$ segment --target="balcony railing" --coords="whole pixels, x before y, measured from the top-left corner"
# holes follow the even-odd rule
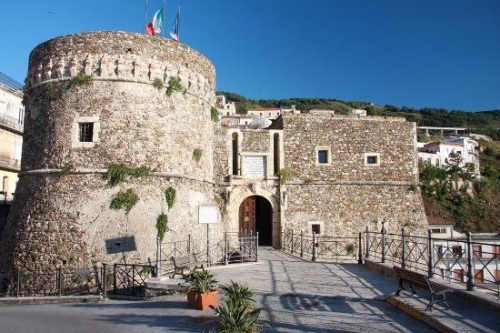
[[[4,114],[0,114],[0,125],[2,125],[7,128],[15,131],[21,134],[23,133],[24,125],[23,120],[17,120],[19,119]]]

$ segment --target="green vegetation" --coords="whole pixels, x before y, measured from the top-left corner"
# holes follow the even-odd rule
[[[181,84],[179,79],[175,77],[170,77],[167,88],[166,93],[167,96],[170,97],[174,91],[183,91],[185,90]]]
[[[93,81],[93,77],[91,75],[87,75],[83,73],[79,73],[76,77],[73,77],[67,84],[65,88],[66,91],[69,90],[74,87],[81,85],[85,85],[89,84]]]
[[[138,202],[139,198],[137,194],[133,189],[129,188],[124,192],[120,191],[112,200],[110,206],[111,209],[117,210],[124,209],[126,213],[127,216],[131,210],[136,204]]]
[[[170,210],[173,206],[175,202],[176,198],[176,191],[174,188],[170,187],[165,190],[165,197],[167,202],[168,210]]]
[[[142,177],[150,175],[152,171],[148,166],[142,166],[134,168],[127,166],[123,164],[111,164],[108,168],[107,175],[106,173],[106,178],[108,181],[108,187],[113,187],[125,181],[127,176],[136,177]]]
[[[253,299],[254,293],[250,288],[245,285],[231,281],[230,283],[221,287],[225,294],[226,298],[215,310],[219,328],[219,332],[230,333],[248,333],[255,332],[255,328],[254,326],[257,321],[261,311],[260,307],[254,310],[253,305],[254,301]]]
[[[217,290],[218,282],[213,274],[203,269],[204,270],[196,270],[191,272],[184,277],[186,282],[190,283],[188,290],[193,291],[197,293],[208,293]]]
[[[213,122],[217,122],[218,120],[219,112],[216,107],[211,107],[210,111],[211,119]]]
[[[262,107],[278,107],[289,108],[294,104],[298,110],[307,113],[312,109],[330,109],[334,110],[339,114],[345,114],[351,109],[365,109],[368,115],[394,117],[403,117],[410,121],[416,122],[420,126],[462,127],[471,129],[472,133],[484,134],[490,136],[494,140],[500,140],[500,110],[496,110],[475,112],[469,112],[461,110],[453,110],[449,111],[442,108],[432,108],[428,107],[419,109],[412,108],[404,106],[400,108],[393,105],[387,104],[382,106],[373,104],[368,102],[346,101],[328,98],[295,98],[275,100],[274,99],[264,100],[255,100],[247,99],[243,96],[230,92],[221,91],[216,94],[221,94],[226,96],[226,100],[235,102],[237,113],[246,113],[250,109]]]
[[[200,161],[202,154],[203,150],[199,148],[195,148],[197,149],[194,149],[193,154],[192,156],[195,161],[198,162]]]
[[[168,217],[167,215],[162,213],[158,217],[156,223],[157,234],[157,238],[161,241],[163,241],[166,231],[168,231]]]
[[[290,176],[290,170],[286,168],[282,168],[284,169],[280,169],[276,174],[280,177],[280,183],[281,185],[285,185],[287,182]]]
[[[64,176],[68,175],[76,171],[74,164],[72,163],[66,163],[62,168],[59,174],[59,176],[63,177]]]
[[[481,179],[472,179],[470,172],[457,167],[460,160],[459,156],[452,157],[444,168],[440,168],[424,163],[419,164],[422,194],[427,216],[441,219],[453,223],[458,231],[485,232],[498,232],[500,225],[498,218],[500,211],[500,143],[492,141],[480,141],[480,145],[485,148],[480,155]]]
[[[164,88],[164,84],[162,80],[159,78],[155,78],[152,83],[153,87],[154,87],[158,90],[160,90]]]

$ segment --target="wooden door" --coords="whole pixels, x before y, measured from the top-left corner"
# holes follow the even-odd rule
[[[247,198],[241,203],[239,211],[239,229],[240,233],[249,234],[255,234],[256,216],[255,212],[256,200],[256,196],[252,196]]]

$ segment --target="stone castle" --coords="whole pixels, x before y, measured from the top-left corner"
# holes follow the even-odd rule
[[[324,114],[284,114],[271,127],[263,129],[239,129],[225,127],[213,119],[216,80],[214,67],[208,59],[188,46],[163,38],[125,32],[91,32],[55,38],[37,46],[30,55],[27,81],[30,87],[26,97],[25,133],[20,178],[9,218],[1,239],[1,268],[49,269],[64,265],[74,268],[113,262],[145,263],[156,259],[157,217],[164,212],[168,217],[168,230],[165,241],[184,240],[188,233],[203,241],[208,230],[199,220],[199,206],[217,207],[218,222],[210,228],[210,238],[221,238],[224,232],[259,232],[259,244],[280,247],[281,233],[285,228],[330,235],[352,236],[365,229],[380,230],[382,221],[390,231],[397,231],[404,226],[412,233],[422,233],[427,227],[423,205],[419,190],[416,148],[416,125],[400,118],[365,117]],[[105,178],[110,166],[119,164],[134,168],[145,166],[153,171],[139,177],[129,177],[117,186],[109,186]],[[110,201],[128,190],[133,190],[140,201],[127,213],[110,208]],[[166,188],[176,189],[176,202],[169,210],[165,201]],[[179,90],[166,95],[164,87],[172,85],[171,77],[181,84]],[[133,239],[126,249],[114,240]]]

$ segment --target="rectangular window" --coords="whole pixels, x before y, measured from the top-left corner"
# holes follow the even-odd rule
[[[371,166],[369,167],[375,166],[379,166],[380,164],[380,154],[378,153],[365,153],[364,155],[365,161],[364,159],[365,166]]]
[[[320,234],[321,232],[321,228],[320,224],[311,224],[312,232],[314,234]]]
[[[482,258],[482,246],[478,245],[473,245],[473,248],[474,258]]]
[[[454,256],[459,256],[459,258],[462,254],[462,246],[454,246],[453,245],[452,250]]]
[[[326,150],[319,150],[318,153],[318,163],[323,164],[327,164],[328,162],[328,151]]]
[[[93,142],[94,123],[79,123],[79,142]]]
[[[367,156],[367,161],[366,159],[367,164],[378,164],[378,160],[377,156],[371,155],[369,156]]]

